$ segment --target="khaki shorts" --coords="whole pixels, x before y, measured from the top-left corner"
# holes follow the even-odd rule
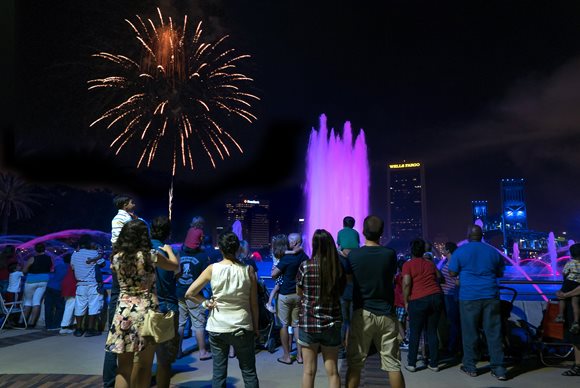
[[[360,370],[364,367],[364,365],[372,342],[381,355],[381,369],[388,372],[401,370],[401,366],[399,342],[399,334],[395,316],[386,316],[376,315],[368,311],[361,309],[357,309],[352,315],[347,353],[348,364],[351,369]]]
[[[205,330],[207,319],[206,309],[200,304],[199,305],[187,299],[179,299],[178,305],[179,307],[179,329],[182,330],[185,326],[188,317],[192,318],[191,319],[191,325],[192,329],[196,331],[200,331]]]
[[[299,320],[299,308],[300,298],[297,294],[293,294],[283,295],[279,294],[278,297],[277,307],[277,311],[278,317],[283,325],[297,327]]]

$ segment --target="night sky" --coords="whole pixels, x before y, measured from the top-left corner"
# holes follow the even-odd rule
[[[420,161],[425,163],[429,238],[462,240],[471,219],[471,200],[488,200],[491,213],[499,212],[501,178],[525,178],[529,228],[540,231],[568,232],[569,236],[580,239],[580,182],[577,170],[580,162],[580,2],[481,1],[391,1],[387,2],[301,1],[129,1],[93,0],[44,2],[20,0],[3,14],[10,19],[2,41],[14,55],[5,63],[4,118],[1,154],[4,169],[17,172],[32,182],[132,192],[142,200],[143,213],[165,210],[170,168],[162,161],[149,169],[136,169],[136,154],[114,155],[108,147],[114,133],[88,126],[100,114],[93,95],[87,92],[86,81],[95,76],[93,52],[106,51],[125,53],[135,48],[134,36],[125,21],[139,15],[154,18],[156,5],[180,21],[184,12],[193,20],[203,20],[207,33],[215,37],[230,33],[230,45],[252,57],[243,70],[255,79],[251,90],[262,98],[252,109],[259,119],[253,124],[235,120],[230,129],[245,150],[244,155],[236,154],[213,169],[202,154],[197,160],[197,171],[179,170],[175,184],[175,212],[187,219],[194,213],[211,213],[224,197],[243,192],[270,198],[277,217],[284,220],[303,216],[304,165],[308,136],[322,114],[327,114],[329,126],[341,131],[344,121],[351,121],[354,131],[365,130],[371,171],[371,211],[386,218],[386,166],[390,161]],[[106,207],[95,214],[107,226],[114,211]],[[72,171],[73,166],[82,168],[80,174]]]

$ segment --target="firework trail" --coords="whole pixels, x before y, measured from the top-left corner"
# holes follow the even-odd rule
[[[141,49],[141,56],[137,60],[125,55],[102,52],[92,56],[114,63],[117,72],[109,76],[88,81],[88,90],[103,89],[112,91],[119,100],[90,125],[104,124],[109,129],[117,129],[119,133],[110,145],[117,156],[127,144],[137,142],[142,148],[137,164],[149,167],[157,155],[158,150],[169,144],[172,150],[172,180],[178,165],[194,170],[194,145],[200,145],[215,169],[217,156],[222,159],[229,156],[232,145],[242,153],[242,148],[222,124],[222,118],[235,116],[250,122],[257,119],[251,112],[251,103],[260,98],[244,90],[253,80],[239,71],[237,63],[250,57],[249,55],[237,54],[234,48],[223,48],[227,35],[214,42],[205,42],[202,38],[201,22],[193,29],[189,28],[186,14],[181,25],[175,25],[171,17],[165,18],[157,7],[158,23],[137,15],[135,21],[125,20],[135,33],[136,41]]]

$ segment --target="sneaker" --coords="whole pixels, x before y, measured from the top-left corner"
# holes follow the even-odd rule
[[[90,337],[102,335],[100,334],[102,333],[96,330],[89,330],[85,333],[85,337]]]
[[[496,378],[500,381],[506,381],[508,380],[506,375],[496,375],[492,370],[491,375],[491,376]]]
[[[64,335],[73,334],[75,330],[66,328],[61,328],[59,332],[59,334]]]
[[[555,323],[563,323],[565,321],[563,315],[558,314],[554,320]]]
[[[84,331],[80,329],[76,329],[73,334],[76,337],[81,337],[83,336],[85,332]]]
[[[430,371],[439,372],[440,370],[441,369],[437,366],[430,366],[429,364],[428,369],[432,370]]]
[[[471,377],[475,377],[477,376],[477,372],[475,371],[471,371],[467,370],[464,366],[461,366],[460,369],[460,371],[466,374]]]
[[[409,343],[406,341],[402,341],[400,345],[400,349],[404,350],[408,350],[409,346]]]
[[[411,366],[407,365],[408,366],[404,366],[406,367],[404,368],[410,372],[416,372],[416,368],[415,366]]]
[[[570,327],[569,332],[573,334],[577,334],[580,333],[580,324],[578,322],[574,322]]]

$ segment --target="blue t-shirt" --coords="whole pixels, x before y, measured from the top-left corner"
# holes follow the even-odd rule
[[[279,290],[279,294],[283,295],[287,295],[296,294],[296,279],[298,271],[302,262],[310,258],[301,250],[298,254],[288,254],[283,256],[280,260],[276,266],[282,273],[280,276],[283,280]]]
[[[161,312],[165,313],[171,310],[171,311],[178,312],[178,301],[176,293],[175,271],[169,271],[156,267],[156,288],[159,304],[159,308]],[[154,239],[151,240],[154,249],[158,249],[164,245],[161,241]],[[163,252],[165,256],[165,252],[159,250],[159,252]]]
[[[494,299],[499,298],[499,289],[498,278],[502,277],[505,264],[503,258],[495,248],[483,242],[470,242],[459,247],[452,255],[449,265],[449,270],[459,274],[459,300],[471,300]]]

